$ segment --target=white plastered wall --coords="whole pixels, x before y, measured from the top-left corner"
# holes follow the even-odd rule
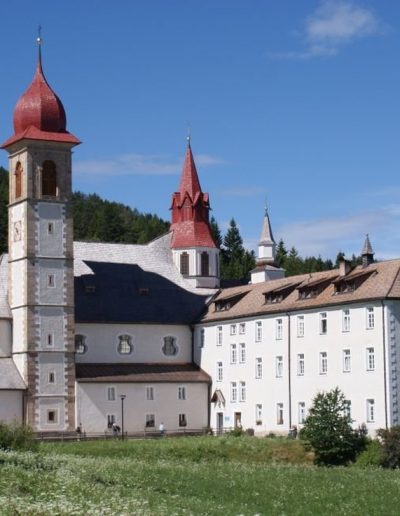
[[[23,391],[11,390],[0,390],[0,422],[14,422],[22,423],[23,403]]]

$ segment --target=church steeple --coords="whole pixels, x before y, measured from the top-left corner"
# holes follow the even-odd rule
[[[284,269],[277,266],[275,261],[276,257],[276,244],[274,239],[267,206],[265,208],[261,234],[259,243],[258,244],[258,256],[256,262],[256,267],[251,272],[251,283],[256,283],[263,282],[284,277],[285,273]]]
[[[362,257],[362,265],[365,267],[369,265],[374,262],[374,252],[368,234],[366,234],[366,236],[363,247],[361,255]]]
[[[258,260],[269,263],[273,264],[275,262],[276,250],[276,242],[275,244],[269,217],[268,208],[266,205],[265,209],[263,222],[260,240],[258,246]]]
[[[190,143],[189,137],[178,191],[173,194],[171,207],[172,215],[171,229],[172,233],[171,242],[175,263],[183,275],[192,281],[195,286],[213,288],[219,285],[219,251],[214,241],[209,222],[209,213],[210,207],[208,194],[202,192]]]

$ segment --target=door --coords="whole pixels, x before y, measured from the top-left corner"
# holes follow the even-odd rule
[[[217,435],[221,435],[223,432],[223,425],[224,421],[223,418],[223,414],[222,412],[218,412],[217,415]]]
[[[237,428],[242,428],[241,419],[241,412],[235,412],[234,417],[234,427]]]

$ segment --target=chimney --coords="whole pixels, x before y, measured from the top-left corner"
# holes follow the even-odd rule
[[[342,257],[339,262],[339,275],[342,276],[346,276],[351,270],[351,265],[350,261],[343,257]]]

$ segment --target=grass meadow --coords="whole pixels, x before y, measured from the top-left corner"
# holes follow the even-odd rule
[[[312,465],[312,455],[305,452],[298,441],[244,437],[189,437],[185,438],[167,438],[150,441],[100,441],[46,444],[40,446],[39,452],[0,452],[0,512],[1,516],[30,515],[241,515],[302,515],[337,514],[360,515],[398,515],[400,511],[400,472],[375,468],[366,469],[354,467],[340,468],[318,468]]]

